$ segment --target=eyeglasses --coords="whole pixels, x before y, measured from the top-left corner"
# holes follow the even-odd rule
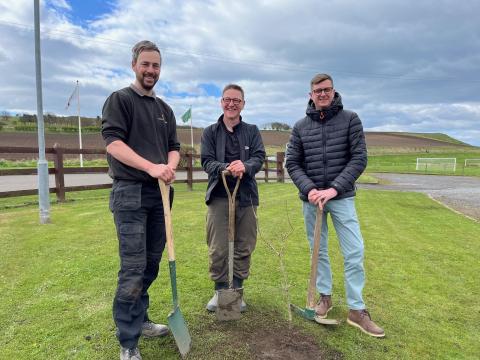
[[[223,98],[221,99],[225,102],[223,103],[230,104],[228,103],[233,102],[234,105],[239,105],[242,101],[242,99],[234,98],[230,98],[226,97],[228,98]]]
[[[331,93],[333,89],[333,87],[326,87],[328,88],[323,88],[313,89],[312,92],[317,95],[321,95],[322,93],[322,92],[326,94],[327,95]]]

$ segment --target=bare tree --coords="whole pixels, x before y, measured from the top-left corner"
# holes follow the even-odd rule
[[[288,231],[283,233],[278,236],[276,235],[271,237],[274,238],[279,239],[275,244],[272,239],[264,237],[262,233],[258,224],[258,219],[257,215],[255,211],[254,212],[257,222],[257,231],[259,237],[278,258],[280,271],[282,275],[281,287],[284,295],[288,317],[289,323],[293,322],[292,321],[292,313],[290,305],[291,301],[289,290],[290,286],[287,273],[285,262],[284,260],[285,256],[285,252],[288,238],[293,233],[294,229],[291,223],[288,210],[287,201],[285,201],[285,207],[287,222],[289,227]]]

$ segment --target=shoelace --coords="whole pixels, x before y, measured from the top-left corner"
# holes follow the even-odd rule
[[[138,351],[137,348],[133,348],[135,349],[128,349],[127,351],[127,355],[130,356],[134,356],[138,355]]]
[[[361,312],[361,317],[368,316],[368,317],[371,321],[371,317],[368,311],[369,310],[363,309]]]
[[[326,303],[324,304],[328,305],[328,298],[324,296],[325,297],[321,297],[317,304],[318,305],[323,304],[321,303]]]

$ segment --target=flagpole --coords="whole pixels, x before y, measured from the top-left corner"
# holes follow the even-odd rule
[[[193,119],[192,110],[191,112],[190,120],[191,132],[191,142],[192,152],[194,148],[193,141]],[[190,106],[190,109],[192,109],[192,106]]]
[[[79,147],[81,151],[83,149],[82,142],[81,124],[80,109],[80,101],[79,86],[79,82],[77,79],[77,109],[78,119],[79,139]],[[83,155],[84,154],[80,153],[80,167],[83,167]]]

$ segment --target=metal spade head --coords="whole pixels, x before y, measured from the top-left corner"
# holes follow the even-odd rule
[[[182,356],[184,356],[189,352],[191,345],[191,338],[184,318],[178,306],[176,306],[172,312],[168,316],[168,322],[170,330],[174,337],[175,341]]]
[[[314,321],[320,324],[327,325],[337,325],[339,324],[338,320],[334,319],[318,318],[320,317],[316,316],[315,309],[309,308],[301,308],[293,304],[290,304],[290,307],[293,312],[302,317],[308,320]]]
[[[218,304],[216,310],[216,314],[217,320],[222,321],[237,320],[241,318],[241,305],[243,294],[243,288],[229,288],[227,289],[222,289],[218,290]]]

